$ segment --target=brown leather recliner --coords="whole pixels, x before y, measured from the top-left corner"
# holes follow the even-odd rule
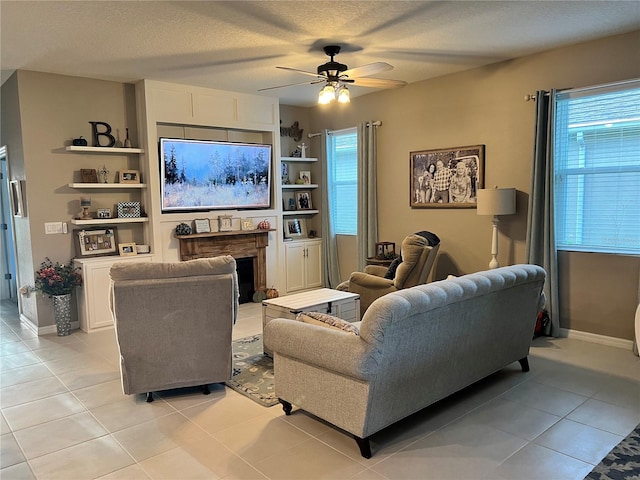
[[[338,285],[337,290],[360,294],[360,303],[361,317],[372,303],[378,298],[392,292],[426,283],[437,253],[440,243],[431,246],[425,237],[415,234],[411,234],[404,238],[401,247],[402,262],[398,265],[394,279],[384,278],[389,268],[380,266],[370,265],[366,266],[364,272],[353,272],[348,280]]]

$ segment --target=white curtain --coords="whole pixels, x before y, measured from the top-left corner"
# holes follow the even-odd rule
[[[334,160],[330,154],[331,150],[328,146],[329,138],[329,134],[328,130],[324,130],[321,135],[321,153],[320,157],[322,172],[322,177],[326,187],[322,189],[322,202],[321,207],[322,229],[323,243],[322,243],[324,268],[323,269],[323,283],[326,288],[335,288],[340,283],[341,275],[340,277],[337,243],[331,212],[332,212],[331,198],[329,191],[331,187],[329,174],[332,170],[332,164]]]
[[[537,109],[535,130],[533,167],[529,201],[526,241],[526,259],[527,263],[539,265],[545,269],[547,274],[544,290],[547,299],[546,308],[551,319],[550,330],[544,333],[559,337],[560,330],[559,315],[560,315],[558,289],[557,255],[555,239],[554,216],[554,176],[553,153],[555,90],[548,93],[541,91],[536,93],[536,105]]]
[[[359,124],[357,129],[358,137],[358,221],[357,229],[358,233],[357,249],[358,261],[358,270],[363,271],[366,264],[366,259],[375,255],[375,244],[377,240],[378,229],[377,222],[377,182],[376,178],[377,152],[377,131],[376,122],[370,121]]]

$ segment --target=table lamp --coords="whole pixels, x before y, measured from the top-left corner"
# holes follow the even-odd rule
[[[477,193],[477,215],[493,215],[492,224],[493,227],[491,252],[492,258],[489,264],[490,269],[499,268],[499,263],[497,259],[498,251],[498,225],[499,221],[498,216],[503,215],[510,215],[516,213],[516,193],[515,188],[499,188],[496,186],[491,189],[479,189]]]

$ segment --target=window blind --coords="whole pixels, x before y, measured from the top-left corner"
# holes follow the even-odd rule
[[[329,172],[330,178],[329,189],[331,212],[335,233],[345,235],[357,235],[357,133],[354,128],[337,132],[332,132],[329,136]]]
[[[556,96],[555,113],[554,157],[554,194],[556,242],[557,249],[609,253],[640,254],[640,80],[618,84],[560,93]]]

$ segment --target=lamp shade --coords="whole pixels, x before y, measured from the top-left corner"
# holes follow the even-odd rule
[[[479,189],[477,192],[477,215],[510,215],[516,213],[516,193],[515,188],[496,188],[490,189]]]

